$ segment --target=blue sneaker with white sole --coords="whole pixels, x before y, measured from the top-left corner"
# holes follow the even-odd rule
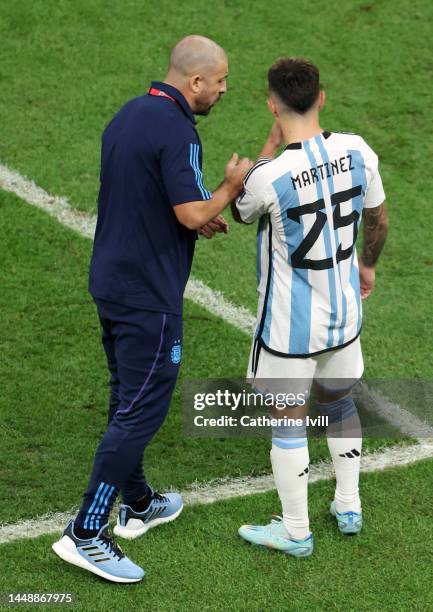
[[[362,512],[359,513],[350,511],[342,513],[337,512],[335,500],[331,502],[330,511],[331,515],[335,517],[337,521],[338,527],[341,533],[347,535],[356,534],[360,532],[362,528],[363,521],[362,520]]]
[[[166,493],[162,494],[152,491],[152,498],[147,508],[142,512],[136,512],[129,506],[125,504],[121,505],[118,518],[117,523],[113,530],[115,535],[127,539],[135,539],[146,533],[148,530],[161,524],[175,520],[179,515],[183,508],[183,501],[181,495],[177,493]]]
[[[284,525],[281,517],[277,516],[272,519],[270,524],[264,526],[252,525],[244,525],[240,527],[238,532],[241,537],[252,544],[264,546],[268,548],[275,549],[298,558],[307,557],[311,555],[314,549],[314,539],[312,534],[302,540],[291,539]]]
[[[95,537],[85,540],[77,538],[74,533],[74,523],[72,519],[67,526],[60,540],[53,544],[52,548],[57,555],[65,561],[89,571],[107,580],[118,583],[131,583],[141,581],[145,574],[143,569],[135,564],[125,556],[120,548],[111,538],[108,533],[108,523],[101,528]]]

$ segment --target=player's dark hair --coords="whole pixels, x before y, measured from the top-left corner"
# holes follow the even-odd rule
[[[317,67],[307,60],[303,58],[287,57],[289,58],[281,58],[275,62],[268,72],[268,77],[269,89],[276,94],[285,105],[291,110],[303,115],[311,108],[318,97],[320,90],[319,71]]]

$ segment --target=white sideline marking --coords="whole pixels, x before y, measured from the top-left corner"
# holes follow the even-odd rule
[[[0,163],[0,188],[6,191],[13,193],[26,202],[34,206],[43,210],[56,219],[63,225],[75,231],[85,237],[93,239],[96,222],[96,217],[88,215],[84,213],[80,213],[72,209],[67,198],[50,195],[32,181],[24,177],[17,172],[11,170]]]
[[[433,428],[427,423],[403,408],[392,402],[382,393],[369,387],[365,382],[361,382],[360,389],[364,399],[370,400],[370,403],[365,406],[368,411],[375,414],[399,429],[405,435],[421,440],[427,438],[433,437]]]
[[[219,483],[214,483],[199,485],[182,492],[183,497],[186,505],[204,505],[234,498],[268,492],[275,489],[272,475],[266,476],[236,478]],[[77,509],[72,509],[68,512],[46,514],[34,519],[20,521],[14,524],[7,524],[0,527],[0,545],[23,539],[32,539],[43,535],[60,534],[69,519],[76,514]],[[433,439],[427,439],[413,446],[387,448],[381,452],[367,454],[362,457],[361,472],[381,471],[387,468],[407,465],[433,456]],[[308,482],[313,483],[333,478],[334,474],[331,463],[312,464]]]
[[[189,279],[185,293],[185,297],[198,304],[209,311],[213,314],[223,319],[241,331],[246,333],[252,335],[255,327],[256,319],[249,310],[235,305],[224,298],[222,293],[211,289],[201,281],[197,279]]]
[[[0,164],[0,188],[16,195],[26,202],[43,210],[56,219],[63,225],[88,238],[93,240],[96,218],[74,210],[66,198],[51,195],[20,174]],[[243,332],[251,334],[255,324],[255,318],[247,309],[239,307],[226,300],[220,292],[215,292],[197,279],[189,279],[185,296]],[[219,485],[206,485],[184,493],[186,503],[211,503],[223,499],[268,491],[274,487],[271,475],[257,478],[234,479]],[[397,465],[404,465],[433,456],[433,440],[419,438],[417,445],[387,449],[383,452],[364,456],[362,462],[362,471],[380,470]],[[63,528],[67,520],[75,512],[52,514],[10,525],[0,526],[0,544],[24,538],[36,537],[40,535],[57,532]],[[385,397],[378,393],[367,390],[374,405],[382,417],[398,427],[403,433],[417,437],[421,435],[432,435],[433,430],[409,412],[393,404]],[[311,467],[310,482],[331,478],[331,464],[324,463]]]
[[[70,205],[67,199],[50,195],[31,181],[0,163],[0,188],[13,193],[28,203],[42,209],[65,226],[88,238],[93,238],[95,226],[95,217],[76,212]],[[248,334],[252,334],[255,324],[255,317],[246,309],[235,305],[225,299],[222,293],[214,291],[198,279],[190,279],[187,286],[185,296],[238,329]],[[404,434],[416,437],[433,435],[433,428],[428,426],[411,413],[393,404],[386,398],[377,392],[371,391],[364,386],[364,390],[372,401],[375,411],[383,418],[398,427]]]

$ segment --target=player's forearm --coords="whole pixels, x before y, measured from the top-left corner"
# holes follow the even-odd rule
[[[385,202],[377,207],[364,209],[363,214],[364,229],[363,248],[361,259],[365,266],[370,267],[375,267],[386,240],[388,229],[388,216]]]
[[[266,158],[274,159],[276,154],[279,147],[279,145],[276,145],[273,141],[267,140],[262,149],[257,159]]]

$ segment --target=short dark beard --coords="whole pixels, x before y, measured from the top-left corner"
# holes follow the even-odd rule
[[[203,116],[207,116],[210,112],[212,110],[212,106],[209,107],[209,108],[205,110],[205,109],[198,110],[193,113],[196,115]]]

